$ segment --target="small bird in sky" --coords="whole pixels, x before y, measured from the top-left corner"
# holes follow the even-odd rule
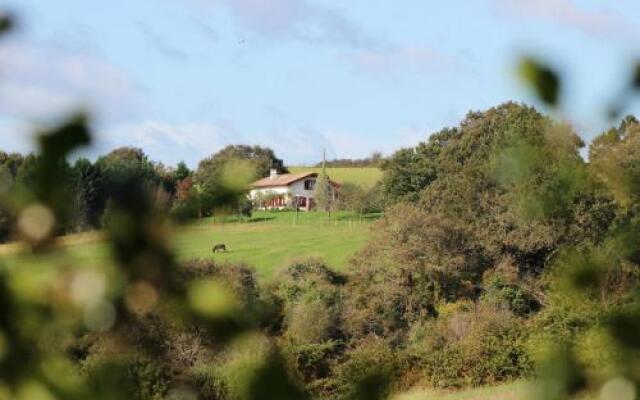
[[[244,39],[242,39],[237,43],[241,45],[245,43],[247,41]]]

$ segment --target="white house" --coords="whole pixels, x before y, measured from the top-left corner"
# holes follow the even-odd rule
[[[316,206],[313,198],[316,181],[318,174],[314,172],[291,173],[285,174],[278,174],[276,169],[272,169],[269,177],[264,178],[252,183],[250,186],[249,198],[253,201],[257,208],[264,209],[282,209],[288,207],[297,207],[302,210],[311,210]],[[331,181],[332,186],[339,187],[338,183]]]

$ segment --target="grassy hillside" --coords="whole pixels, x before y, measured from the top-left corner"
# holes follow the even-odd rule
[[[364,167],[360,168],[342,167],[334,167],[332,168],[326,168],[328,175],[333,179],[341,183],[346,183],[346,182],[358,184],[367,188],[372,186],[382,178],[382,170],[376,167]],[[308,171],[319,172],[323,169],[322,168],[310,167],[289,167],[289,169],[292,173]]]
[[[528,398],[528,385],[524,380],[493,387],[485,387],[455,391],[416,390],[395,397],[393,400],[524,400]]]
[[[351,255],[364,245],[369,236],[369,228],[372,218],[363,218],[347,213],[335,213],[330,220],[323,212],[299,213],[296,221],[296,212],[260,212],[254,214],[254,218],[247,222],[224,222],[210,218],[179,228],[174,236],[174,247],[179,260],[197,258],[215,259],[219,261],[245,262],[256,267],[259,276],[269,278],[278,267],[285,266],[295,260],[316,257],[324,259],[328,264],[337,269],[343,268]],[[109,250],[103,242],[100,233],[91,232],[64,237],[60,240],[61,246],[75,262],[83,264],[107,264],[110,260]],[[14,244],[0,246],[0,255],[7,264],[24,265],[37,261],[33,256],[21,254],[19,246]],[[225,243],[229,252],[213,254],[211,250],[214,243]],[[59,251],[57,255],[62,256],[63,252]]]
[[[540,393],[536,392],[538,388],[533,383],[522,380],[515,381],[495,386],[487,386],[472,388],[445,390],[423,389],[417,389],[392,397],[392,400],[527,400],[535,398],[540,398]],[[594,400],[600,397],[594,391],[587,391],[576,396],[575,400]]]

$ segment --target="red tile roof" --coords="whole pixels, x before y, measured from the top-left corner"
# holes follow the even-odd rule
[[[274,178],[268,177],[263,178],[250,184],[250,188],[262,188],[275,187],[288,186],[296,182],[309,177],[317,177],[319,173],[313,172],[302,172],[298,173],[292,173],[277,175]],[[330,180],[331,184],[335,187],[341,187],[340,183]]]
[[[314,172],[302,172],[300,173],[293,173],[278,175],[274,177],[266,177],[252,183],[250,188],[257,188],[274,187],[287,186],[293,183],[308,177],[317,177],[318,174]]]

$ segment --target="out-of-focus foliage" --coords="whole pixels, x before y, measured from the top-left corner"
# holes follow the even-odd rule
[[[614,140],[598,139],[592,147],[594,161],[588,165],[577,155],[581,143],[570,128],[552,122],[530,107],[508,104],[480,113],[471,113],[458,129],[447,131],[447,142],[433,143],[426,161],[414,160],[435,170],[429,183],[415,192],[396,197],[406,200],[388,208],[375,227],[374,239],[355,255],[346,274],[337,274],[318,261],[295,263],[262,289],[251,268],[200,261],[177,264],[170,248],[168,210],[158,199],[158,190],[188,203],[195,190],[212,210],[234,208],[254,173],[253,164],[231,158],[203,182],[185,168],[171,169],[150,162],[139,149],[120,149],[94,163],[81,159],[69,166],[62,155],[49,178],[70,189],[63,201],[86,218],[100,189],[110,187],[102,218],[116,264],[109,266],[74,266],[39,253],[32,269],[3,269],[2,308],[7,311],[0,320],[3,344],[1,390],[15,397],[39,391],[58,398],[214,398],[223,399],[285,398],[377,399],[416,383],[452,387],[487,384],[533,375],[533,363],[542,363],[549,338],[565,346],[553,375],[540,374],[542,390],[555,390],[556,398],[605,385],[613,378],[633,382],[637,343],[634,335],[638,284],[638,219],[633,192],[618,190],[606,178],[633,172],[634,151],[627,152],[612,176],[599,163],[615,148],[627,146],[627,133]],[[25,157],[2,155],[4,221],[12,232],[35,232],[40,240],[26,241],[31,248],[46,251],[54,232],[39,230],[75,214],[55,211],[57,198],[30,189],[39,181],[46,152],[57,147],[43,147],[39,154]],[[337,205],[366,201],[368,193],[348,186]],[[24,197],[38,200],[26,215],[15,203]],[[71,126],[86,131],[74,121],[44,135],[58,137]]]
[[[537,96],[546,104],[552,106],[556,106],[559,101],[559,97],[561,93],[561,82],[557,73],[550,67],[540,62],[534,58],[528,57],[522,59],[518,67],[519,74],[522,80],[532,88]]]
[[[8,32],[12,29],[14,25],[14,20],[13,18],[10,14],[3,12],[0,15],[0,35],[2,35]]]
[[[249,181],[267,174],[270,167],[284,168],[269,149],[235,145],[202,162],[194,174],[183,163],[175,169],[151,162],[139,148],[120,148],[92,163],[82,158],[70,166],[66,157],[91,140],[86,118],[80,115],[38,135],[39,152],[27,156],[0,154],[0,235],[22,239],[27,264],[0,267],[0,399],[306,399],[382,399],[414,383],[453,387],[494,383],[521,377],[535,378],[537,399],[566,399],[597,391],[602,399],[635,399],[640,385],[640,297],[639,133],[638,122],[630,117],[592,142],[588,164],[578,154],[583,144],[569,126],[554,122],[531,107],[510,103],[481,112],[471,112],[457,128],[444,130],[415,148],[401,150],[385,162],[384,197],[396,202],[377,225],[374,239],[354,257],[349,270],[340,275],[318,261],[295,262],[262,290],[252,268],[241,265],[219,265],[206,261],[176,262],[170,243],[170,209],[177,215],[203,215],[238,208]],[[114,260],[111,265],[75,265],[71,260],[49,252],[57,234],[102,224]],[[558,108],[561,85],[557,73],[533,60],[524,60],[520,71],[544,103]],[[321,208],[331,210],[336,198],[330,181],[316,183],[327,191],[316,195]],[[351,186],[342,201],[361,208],[363,194]],[[0,32],[12,26],[0,17]]]
[[[67,206],[74,204],[73,191],[67,191],[71,168],[66,162],[67,154],[89,141],[90,135],[84,119],[75,118],[55,129],[39,134],[40,153],[24,160],[16,173],[16,183],[12,184],[11,164],[3,163],[3,204],[8,204],[9,221],[34,250],[42,250],[42,262],[23,269],[0,269],[0,390],[1,397],[16,398],[112,399],[195,398],[203,390],[191,369],[198,356],[214,356],[236,335],[259,327],[263,311],[252,271],[246,268],[218,268],[200,263],[178,266],[168,245],[166,217],[153,198],[154,192],[149,184],[158,171],[138,149],[120,149],[98,160],[96,165],[109,186],[108,217],[105,222],[106,232],[116,264],[108,267],[67,265],[47,256],[45,246],[68,217]],[[255,365],[256,372],[235,383],[247,394],[242,398],[301,398],[300,388],[290,380],[283,366],[277,368],[278,352],[270,352],[263,366]],[[247,179],[236,182],[233,177],[251,174],[253,170],[232,165],[221,174],[222,185],[230,191],[239,191]],[[91,173],[91,163],[80,159],[74,168],[86,177]],[[83,200],[90,197],[92,187],[88,185],[78,192]]]
[[[601,240],[586,244],[574,243],[559,250],[546,277],[548,284],[546,303],[538,321],[542,329],[536,329],[532,339],[534,353],[539,353],[539,373],[534,397],[541,399],[563,399],[574,398],[588,391],[598,392],[601,399],[637,399],[640,383],[638,333],[640,328],[639,268],[640,229],[638,211],[638,191],[640,176],[638,172],[638,121],[633,117],[627,117],[620,124],[593,140],[589,150],[588,179],[584,179],[584,167],[572,163],[562,164],[559,172],[570,185],[564,185],[565,190],[583,192],[585,187],[592,187],[596,196],[609,199],[615,213]],[[610,107],[610,116],[615,117],[623,107],[627,99],[623,96],[619,102]],[[638,89],[638,72],[637,65],[630,80],[629,94]],[[543,101],[549,102],[539,87],[538,94]],[[532,85],[543,86],[540,81],[533,80]]]

